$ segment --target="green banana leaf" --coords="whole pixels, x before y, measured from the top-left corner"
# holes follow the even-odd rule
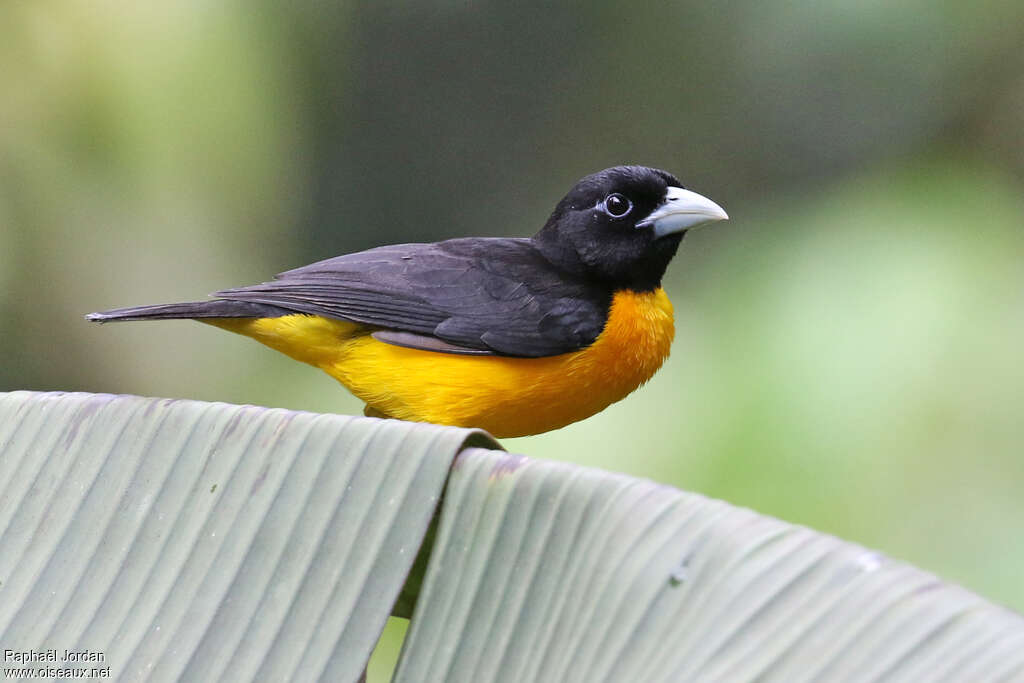
[[[398,681],[1024,681],[1024,618],[917,569],[832,537],[648,481],[504,453],[482,432],[398,422],[204,403],[101,395],[0,393],[0,654],[15,653],[4,668],[72,665],[24,660],[32,653],[101,653],[104,661],[73,665],[107,667],[112,679],[132,681],[358,681],[389,614],[413,616],[394,679]]]
[[[473,448],[458,456],[448,485],[438,537],[397,671],[396,681],[786,681],[1024,681],[1024,618],[922,571],[841,540],[695,494],[620,475]]]
[[[0,395],[0,652],[91,651],[101,653],[115,680],[184,681],[355,680],[362,672],[413,563],[441,495],[453,457],[466,443],[490,443],[486,437],[468,430],[217,404],[103,395],[12,393]]]

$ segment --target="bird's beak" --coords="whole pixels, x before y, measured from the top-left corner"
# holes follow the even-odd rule
[[[728,219],[728,215],[718,204],[699,194],[679,187],[668,187],[665,200],[644,219],[636,223],[637,228],[651,227],[656,237],[661,237],[713,222]]]

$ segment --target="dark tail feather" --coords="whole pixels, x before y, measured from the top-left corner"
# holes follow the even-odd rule
[[[88,314],[84,317],[90,321],[103,323],[110,322],[173,319],[219,318],[255,318],[278,317],[295,313],[287,309],[267,304],[241,301],[220,300],[151,305],[116,309]]]

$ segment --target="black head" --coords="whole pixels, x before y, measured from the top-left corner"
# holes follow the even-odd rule
[[[617,166],[582,178],[559,203],[545,225],[532,240],[549,261],[575,274],[620,288],[648,291],[658,287],[669,262],[675,254],[686,230],[692,227],[727,217],[722,209],[706,198],[684,189],[678,179],[665,171],[639,166]]]

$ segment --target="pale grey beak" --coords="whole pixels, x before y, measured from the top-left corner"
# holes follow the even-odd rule
[[[651,227],[656,237],[680,232],[709,223],[728,219],[728,215],[718,204],[699,194],[679,187],[668,187],[664,201],[645,218],[636,224],[637,229]]]

